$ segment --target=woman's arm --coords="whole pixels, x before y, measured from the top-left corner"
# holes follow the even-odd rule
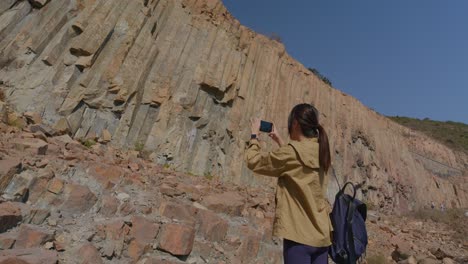
[[[276,129],[276,127],[277,126],[273,125],[273,129],[271,133],[269,133],[269,137],[276,142],[279,146],[280,147],[284,146],[285,144],[281,137]]]
[[[282,147],[274,151],[270,152],[261,152],[260,144],[257,139],[251,139],[245,154],[245,158],[248,168],[254,172],[262,175],[276,177],[280,177],[285,170],[286,163],[290,156],[290,154],[287,150],[288,146]]]

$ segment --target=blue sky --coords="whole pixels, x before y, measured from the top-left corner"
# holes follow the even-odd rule
[[[443,121],[449,120],[468,123],[468,1],[464,0],[356,0],[350,1],[324,0],[222,0],[229,11],[244,25],[264,34],[276,33],[280,36],[289,53],[307,67],[316,68],[331,81],[334,87],[355,97],[369,107],[383,114],[435,119]]]

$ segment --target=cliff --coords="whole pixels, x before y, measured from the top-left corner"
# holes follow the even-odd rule
[[[251,175],[243,163],[243,151],[249,135],[249,119],[254,115],[276,123],[282,135],[286,136],[287,117],[291,108],[297,103],[311,102],[321,110],[321,119],[331,138],[334,171],[341,181],[350,180],[363,184],[359,197],[384,209],[400,211],[427,205],[432,201],[452,207],[468,207],[467,186],[468,157],[401,126],[369,109],[353,98],[325,84],[286,53],[284,46],[243,26],[230,14],[219,0],[30,0],[5,0],[0,3],[0,89],[5,92],[8,102],[19,112],[33,111],[40,114],[45,123],[65,125],[74,138],[96,138],[111,134],[111,144],[117,147],[131,149],[142,147],[155,162],[197,175],[212,175],[226,181],[251,185],[271,184],[273,180]],[[331,177],[330,196],[338,188]]]

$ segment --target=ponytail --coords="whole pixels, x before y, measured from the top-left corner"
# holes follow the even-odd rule
[[[309,138],[317,136],[317,129],[318,131],[319,153],[319,162],[320,168],[324,169],[327,173],[331,165],[331,158],[330,153],[329,142],[328,137],[323,127],[319,123],[319,112],[312,104],[303,104],[298,104],[292,109],[288,119],[288,129],[290,134],[292,133],[292,129],[293,121],[296,120],[299,124],[303,135]]]
[[[329,144],[328,137],[326,133],[324,128],[319,124],[318,126],[319,136],[318,134],[319,150],[319,161],[320,167],[324,169],[326,173],[327,172],[331,165],[331,160]]]

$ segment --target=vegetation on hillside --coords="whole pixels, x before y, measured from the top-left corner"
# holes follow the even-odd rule
[[[267,37],[274,41],[276,41],[280,43],[283,43],[282,39],[280,35],[276,33],[269,33],[271,34],[266,34]]]
[[[463,151],[468,153],[468,125],[463,123],[449,121],[445,122],[431,120],[427,118],[422,120],[413,118],[394,116],[396,117],[388,117],[392,120],[402,125],[417,131],[419,131],[441,142],[451,148],[456,150]]]
[[[329,85],[330,86],[332,86],[332,84],[330,80],[319,72],[317,69],[313,68],[308,68],[309,72],[310,71],[325,83]]]

